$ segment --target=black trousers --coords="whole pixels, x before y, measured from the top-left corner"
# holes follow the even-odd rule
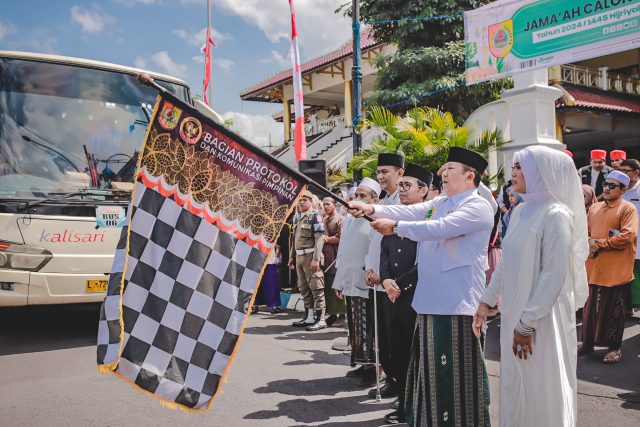
[[[391,374],[396,381],[399,401],[399,410],[404,413],[405,393],[413,339],[416,319],[416,312],[409,307],[401,306],[392,303],[385,294],[386,318],[387,336],[389,337],[390,363]]]

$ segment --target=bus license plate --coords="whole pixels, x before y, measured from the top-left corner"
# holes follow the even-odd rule
[[[91,293],[95,293],[106,292],[107,288],[108,280],[87,280],[86,283],[86,292]]]

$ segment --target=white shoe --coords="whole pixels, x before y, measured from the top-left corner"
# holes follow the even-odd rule
[[[313,309],[307,309],[306,312],[306,317],[300,320],[293,323],[292,326],[295,327],[303,327],[311,325],[313,325],[315,322],[314,312]]]
[[[327,328],[327,325],[324,319],[321,319],[317,321],[312,325],[306,328],[306,330],[311,331],[316,331],[322,329]]]
[[[312,325],[307,328],[308,331],[315,331],[321,329],[327,328],[327,325],[325,319],[325,309],[321,309],[323,310],[316,311],[316,316]]]

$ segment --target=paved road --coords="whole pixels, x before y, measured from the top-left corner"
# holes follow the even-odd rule
[[[212,426],[378,426],[383,415],[390,411],[390,400],[378,404],[370,401],[354,380],[343,377],[348,368],[348,356],[330,349],[332,341],[344,337],[344,330],[333,328],[311,333],[291,329],[288,325],[299,314],[285,313],[274,316],[260,313],[251,317],[236,360],[230,370],[229,383],[223,386],[223,394],[216,399],[212,410],[201,415],[190,415],[164,408],[158,402],[135,391],[128,385],[112,376],[99,374],[96,369],[94,347],[98,314],[98,306],[60,306],[0,310],[0,426],[76,426],[173,426],[177,425]],[[617,366],[605,366],[598,362],[602,352],[581,358],[579,366],[579,414],[580,426],[639,426],[640,419],[640,316],[627,323],[623,361]],[[499,367],[497,356],[498,320],[489,329],[487,354],[492,392],[492,416],[497,426]]]

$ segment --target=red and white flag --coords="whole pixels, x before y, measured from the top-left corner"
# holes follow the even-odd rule
[[[210,28],[207,28],[207,32],[206,39],[205,43],[201,49],[205,56],[205,69],[203,85],[203,97],[205,104],[209,105],[209,102],[207,98],[207,92],[210,81],[211,67],[210,68],[211,60],[211,46],[217,47],[210,34]]]
[[[306,141],[304,129],[304,108],[303,95],[300,60],[298,44],[298,38],[293,0],[289,0],[291,15],[292,35],[291,42],[292,42],[290,55],[292,64],[292,72],[294,96],[295,123],[294,138],[294,145],[296,161],[307,158],[306,145]]]

